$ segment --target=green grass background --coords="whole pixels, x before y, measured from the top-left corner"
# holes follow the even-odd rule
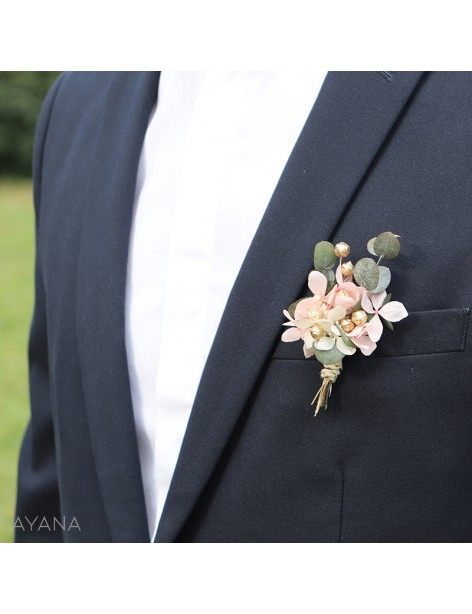
[[[33,305],[34,221],[31,183],[27,180],[12,180],[0,179],[0,186],[0,449],[0,542],[12,542],[13,536],[14,510],[15,506],[17,463],[20,444],[29,415],[28,381],[27,376],[27,343]]]

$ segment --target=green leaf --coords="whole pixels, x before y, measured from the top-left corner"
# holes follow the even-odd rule
[[[377,238],[378,237],[373,237],[375,238],[370,239],[367,244],[367,249],[369,253],[375,256],[377,256],[377,255],[374,249],[374,244]]]
[[[378,286],[380,275],[378,266],[372,258],[362,258],[356,263],[354,270],[354,276],[359,285],[365,287],[368,291],[372,291]]]
[[[314,265],[316,270],[322,272],[326,269],[331,269],[335,265],[336,261],[335,249],[331,242],[326,241],[322,241],[316,244],[314,252]]]
[[[378,256],[382,256],[386,260],[395,258],[399,254],[400,250],[400,243],[396,235],[390,232],[382,232],[375,240],[373,246],[374,251]]]
[[[322,271],[323,273],[327,279],[327,285],[326,294],[332,289],[335,283],[335,275],[333,270],[331,269],[325,269]]]
[[[290,305],[287,310],[292,318],[296,317],[295,316],[295,309],[297,305],[303,298],[297,300]]]
[[[394,328],[392,323],[382,318],[382,320],[386,327],[390,329],[392,331],[394,331]]]
[[[324,365],[334,364],[339,362],[343,359],[345,355],[341,351],[337,349],[336,344],[332,349],[328,350],[319,350],[315,348],[314,352],[316,357],[318,361]]]
[[[391,279],[391,272],[387,267],[383,266],[378,266],[379,270],[379,281],[377,287],[371,292],[378,293],[384,291],[389,286]]]

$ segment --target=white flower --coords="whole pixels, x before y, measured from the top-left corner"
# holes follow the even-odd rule
[[[346,316],[346,308],[338,306],[331,309],[323,309],[323,318],[319,319],[311,329],[307,330],[303,336],[305,355],[312,355],[315,348],[319,350],[331,350],[335,345],[339,351],[346,355],[351,355],[355,353],[356,349],[347,345],[342,338],[341,330],[338,325],[337,322]]]

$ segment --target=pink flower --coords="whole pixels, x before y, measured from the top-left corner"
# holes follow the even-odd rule
[[[311,297],[309,298],[305,298],[298,302],[295,308],[295,320],[302,320],[304,319],[312,321],[306,325],[307,326],[312,326],[314,322],[313,321],[319,319],[321,316],[321,310],[325,306],[322,301],[315,297]]]
[[[305,338],[305,336],[319,319],[322,318],[322,311],[323,303],[315,297],[303,299],[297,303],[295,310],[294,319],[287,310],[282,311],[289,321],[283,324],[289,327],[282,335],[282,340],[286,342],[290,342]]]
[[[304,338],[305,344],[303,348],[306,356],[312,340],[311,329],[315,323],[323,317],[323,308],[326,308],[326,297],[325,295],[328,281],[324,275],[318,271],[312,271],[308,276],[308,287],[313,293],[313,297],[305,298],[298,302],[295,310],[294,319],[285,309],[284,314],[288,320],[284,325],[289,327],[282,336],[282,341],[297,341]]]
[[[376,348],[376,343],[380,338],[383,332],[383,325],[380,318],[390,322],[396,322],[408,316],[408,314],[403,304],[397,301],[391,301],[383,306],[386,296],[386,291],[379,293],[372,293],[364,292],[361,302],[362,309],[369,314],[374,314],[374,317],[364,325],[356,328],[348,334],[351,338],[354,344],[358,346],[364,355],[370,355]]]
[[[286,309],[283,313],[290,320],[283,325],[291,327],[283,333],[282,340],[286,342],[290,342],[308,338],[307,335],[310,334],[310,330],[319,319],[323,317],[322,311],[326,306],[323,302],[326,298],[325,294],[327,286],[327,279],[323,274],[317,271],[311,271],[308,278],[308,286],[314,296],[300,300],[296,306],[293,319]]]
[[[336,279],[338,283],[334,286],[326,298],[326,301],[330,307],[335,307],[339,306],[345,308],[347,314],[350,314],[361,299],[362,293],[364,289],[356,285],[351,281],[344,281],[341,270],[341,266],[338,266],[336,273]],[[351,280],[352,276],[345,279]]]
[[[304,329],[297,325],[298,323],[289,313],[286,309],[283,312],[288,319],[290,321],[285,323],[282,325],[290,327],[282,334],[281,340],[285,342],[292,342],[300,340],[304,336],[305,329]]]
[[[381,324],[379,316],[380,316],[385,320],[391,322],[397,322],[408,316],[408,313],[402,303],[397,301],[392,301],[383,305],[386,297],[386,291],[374,294],[365,292],[362,298],[361,304],[366,313],[375,314],[374,318],[369,322],[377,321],[378,320]]]

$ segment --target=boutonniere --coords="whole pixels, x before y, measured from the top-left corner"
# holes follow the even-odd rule
[[[393,330],[392,322],[397,322],[409,315],[401,302],[391,300],[391,295],[386,292],[391,280],[390,268],[379,264],[383,261],[395,258],[400,252],[399,236],[389,232],[383,232],[366,243],[368,252],[377,258],[377,262],[371,257],[361,258],[354,266],[351,261],[343,262],[350,254],[350,247],[345,243],[341,242],[334,245],[326,241],[317,243],[314,250],[314,270],[308,275],[308,288],[313,293],[312,297],[299,299],[282,312],[289,320],[283,325],[289,328],[282,334],[282,341],[289,342],[303,340],[303,351],[306,358],[315,357],[323,366],[320,373],[322,384],[311,404],[316,404],[315,417],[321,407],[327,410],[328,400],[333,386],[342,370],[344,357],[355,353],[358,348],[367,357],[375,350],[383,332],[383,324]],[[336,273],[332,270],[338,261]]]

